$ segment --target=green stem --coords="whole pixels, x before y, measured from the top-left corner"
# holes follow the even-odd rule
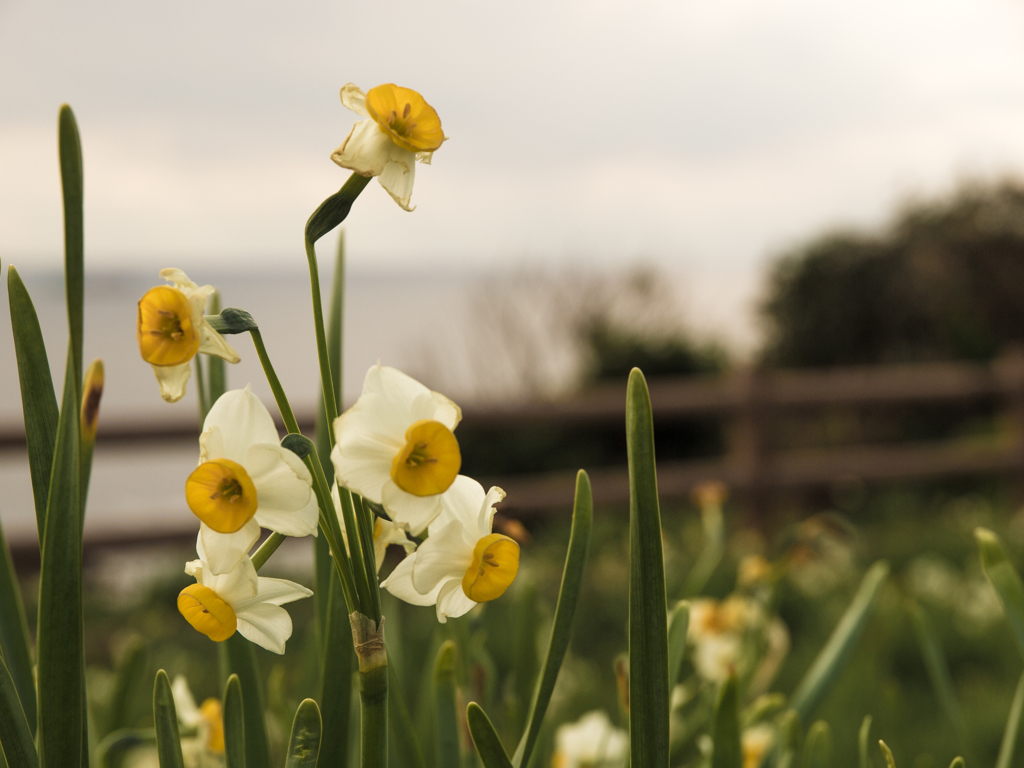
[[[369,589],[369,595],[373,611],[372,618],[379,623],[382,615],[382,609],[378,584],[376,576],[377,570],[373,537],[373,530],[375,526],[375,518],[372,513],[365,509],[362,498],[358,495],[352,495],[357,518],[357,523],[360,541]]]
[[[210,405],[208,397],[205,377],[201,360],[201,355],[196,355],[194,359],[195,363],[198,391],[198,395],[200,415],[200,428],[205,423],[205,419],[210,409]]]
[[[379,612],[374,611],[374,604],[372,596],[372,590],[376,583],[376,577],[370,578],[367,571],[361,543],[362,539],[352,497],[349,489],[339,486],[339,491],[342,513],[345,523],[345,529],[349,534],[346,539],[348,543],[348,548],[357,580],[356,584],[360,592],[360,612],[376,621],[380,620]]]
[[[279,547],[285,539],[285,535],[277,532],[273,532],[269,536],[251,557],[252,563],[257,571],[261,568],[270,557]]]
[[[359,583],[356,578],[351,560],[343,538],[337,514],[323,468],[315,451],[305,457],[304,462],[313,476],[313,485],[320,507],[320,527],[326,537],[340,577],[349,613],[361,610],[362,602],[358,589]],[[347,489],[339,489],[340,492],[347,492]]]
[[[361,768],[387,768],[388,726],[388,665],[384,664],[367,671],[360,671],[361,733]]]
[[[297,421],[278,377],[269,358],[261,333],[258,329],[252,328],[250,333],[260,361],[272,390],[286,428],[289,433],[301,434]]]

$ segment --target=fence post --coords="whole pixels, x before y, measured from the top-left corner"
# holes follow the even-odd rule
[[[1016,344],[1007,347],[993,363],[993,372],[1003,393],[1006,410],[1005,418],[1016,456],[1016,467],[1013,473],[1014,495],[1013,504],[1018,505],[1024,504],[1024,346]]]
[[[765,373],[751,365],[735,373],[738,392],[738,401],[734,417],[727,433],[729,462],[735,467],[745,523],[757,528],[763,527],[768,506],[766,476],[768,449],[764,427],[765,404],[764,399]]]

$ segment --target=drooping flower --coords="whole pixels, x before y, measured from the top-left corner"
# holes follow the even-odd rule
[[[373,538],[374,552],[377,573],[379,574],[388,546],[393,545],[402,546],[407,555],[415,551],[417,545],[407,537],[405,529],[385,519],[374,516]],[[332,488],[332,498],[346,546],[348,545],[348,534],[341,508],[340,495],[336,482]]]
[[[196,583],[182,590],[177,601],[178,610],[192,626],[216,642],[227,640],[237,631],[249,640],[277,654],[283,654],[286,642],[292,631],[292,621],[287,611],[279,606],[312,595],[312,591],[289,580],[259,577],[250,559],[246,557],[227,573],[214,574],[209,567],[201,541],[196,545],[199,559],[188,562],[184,572],[196,578]]]
[[[440,119],[435,111],[417,91],[392,84],[379,85],[365,93],[351,82],[341,88],[341,100],[344,106],[365,119],[356,123],[340,146],[330,155],[334,162],[363,176],[377,176],[381,185],[403,209],[409,211],[415,172],[415,161],[430,164],[432,155],[447,138],[443,133]]]
[[[473,479],[459,475],[443,498],[443,512],[429,526],[429,537],[415,552],[404,559],[381,585],[397,597],[414,605],[436,605],[437,619],[445,624],[448,617],[462,616],[478,603],[493,600],[501,596],[514,580],[518,570],[520,546],[510,537],[492,532],[494,506],[504,498],[505,492],[495,486],[485,493],[483,487]]]
[[[339,483],[375,503],[383,505],[395,523],[415,534],[421,533],[441,511],[441,496],[453,483],[461,466],[461,454],[453,431],[462,416],[457,405],[396,369],[377,365],[368,370],[360,398],[335,421],[336,444],[331,456]]]
[[[273,420],[266,408],[248,386],[243,390],[229,391],[220,397],[208,413],[200,439],[200,463],[187,480],[185,489],[187,504],[201,522],[199,539],[209,556],[205,558],[214,573],[225,573],[243,559],[258,538],[261,526],[288,536],[317,535],[318,502],[312,491],[312,476],[300,459],[281,445]]]
[[[168,402],[176,402],[184,396],[186,383],[190,375],[190,361],[198,353],[218,356],[232,363],[240,362],[238,354],[204,318],[207,300],[215,289],[209,285],[200,287],[179,269],[169,268],[161,270],[160,276],[172,284],[152,288],[138,301],[137,338],[142,358],[152,366],[160,386],[163,399]]]
[[[556,748],[552,760],[552,768],[617,768],[625,762],[629,748],[629,737],[625,730],[613,726],[604,710],[595,710],[585,714],[576,722],[559,726],[556,732]]]

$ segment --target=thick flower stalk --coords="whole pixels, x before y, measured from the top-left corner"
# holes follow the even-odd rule
[[[443,498],[443,512],[429,527],[429,537],[415,552],[404,559],[381,585],[398,598],[415,605],[436,605],[437,619],[444,624],[449,617],[461,617],[478,604],[499,598],[514,580],[518,572],[520,547],[511,537],[492,532],[494,506],[504,498],[504,491],[493,486],[487,493],[477,481],[460,475]]]
[[[451,400],[433,391],[396,369],[378,365],[368,370],[360,398],[335,421],[336,444],[331,455],[339,483],[374,503],[382,504],[396,524],[415,534],[421,533],[441,512],[441,495],[454,483],[461,465],[461,453],[453,431],[461,418],[461,410]]]
[[[229,391],[218,399],[207,416],[200,439],[200,463],[185,482],[187,504],[201,522],[199,541],[209,555],[206,560],[213,573],[229,572],[245,557],[259,536],[261,527],[289,536],[316,535],[319,512],[316,497],[312,490],[312,475],[299,457],[280,445],[277,430],[267,409],[248,386],[243,390]]]
[[[365,93],[351,82],[341,88],[341,100],[344,106],[365,119],[356,123],[340,146],[331,155],[332,161],[365,177],[377,177],[381,185],[404,210],[411,211],[410,203],[417,161],[429,164],[433,153],[446,140],[436,111],[414,90],[391,84],[379,85]]]
[[[403,547],[407,556],[416,550],[416,543],[409,539],[404,528],[395,524],[391,521],[375,516],[372,535],[373,547],[377,573],[379,573],[388,547],[392,545]],[[351,547],[343,513],[337,484],[334,485],[331,490],[335,510],[344,541],[347,547]]]
[[[207,301],[215,289],[209,285],[200,287],[179,269],[170,268],[161,270],[160,276],[172,284],[152,288],[138,301],[137,338],[142,358],[152,366],[165,401],[175,402],[183,398],[190,373],[190,363],[197,353],[213,355],[232,363],[240,362],[238,354],[204,318]]]
[[[292,622],[288,612],[280,605],[313,595],[312,591],[289,580],[259,577],[251,561],[246,557],[227,573],[216,574],[211,571],[201,541],[196,547],[199,559],[188,562],[184,572],[196,578],[196,583],[187,587],[179,594],[177,605],[180,612],[193,627],[216,642],[222,642],[232,636],[236,631],[249,640],[277,654],[283,654],[286,642],[292,632]]]

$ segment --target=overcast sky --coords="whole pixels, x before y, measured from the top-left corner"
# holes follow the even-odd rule
[[[833,225],[882,222],[902,197],[946,191],[962,176],[991,176],[1024,170],[1024,4],[1002,0],[774,0],[634,2],[575,0],[396,2],[181,0],[177,2],[0,0],[0,259],[56,264],[61,244],[55,129],[57,107],[71,102],[81,125],[85,153],[87,250],[92,264],[161,267],[171,258],[184,266],[209,257],[273,265],[286,255],[301,260],[301,230],[307,216],[348,174],[328,159],[355,119],[339,104],[338,87],[351,80],[365,89],[388,81],[418,89],[437,109],[450,140],[417,175],[413,213],[402,212],[375,182],[359,200],[347,225],[352,265],[400,269],[487,267],[524,262],[621,264],[639,257],[680,269],[748,280],[773,252]]]

